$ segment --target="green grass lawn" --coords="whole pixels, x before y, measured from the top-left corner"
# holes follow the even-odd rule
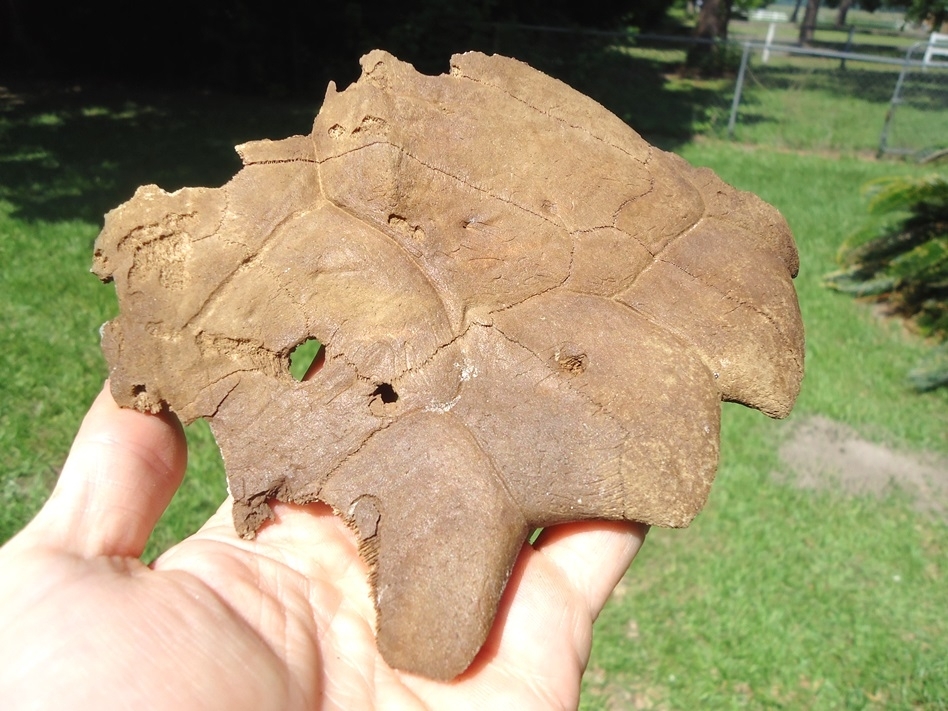
[[[582,703],[586,709],[658,708],[679,709],[781,708],[940,709],[948,707],[948,528],[944,520],[917,513],[904,495],[879,499],[800,491],[781,478],[777,448],[787,429],[757,413],[729,404],[724,411],[721,470],[708,506],[689,530],[655,530],[599,621]],[[219,184],[238,166],[228,146],[253,138],[307,132],[316,107],[200,95],[171,96],[59,91],[0,105],[0,342],[5,366],[0,388],[0,540],[13,534],[39,506],[56,476],[81,417],[107,374],[98,347],[98,327],[116,311],[112,287],[99,284],[88,271],[102,213],[127,197],[138,183],[157,182],[168,189],[187,184]],[[794,229],[803,264],[797,284],[807,331],[807,377],[793,421],[817,414],[849,424],[872,441],[948,454],[948,391],[914,395],[903,378],[925,347],[897,324],[880,321],[868,307],[819,285],[842,238],[862,222],[865,206],[858,187],[872,177],[919,170],[908,164],[735,146],[714,140],[688,141],[684,132],[665,140],[694,163],[711,166],[736,186],[757,192],[782,210]],[[190,427],[191,457],[187,479],[149,544],[148,558],[196,528],[224,497],[220,457],[205,425]],[[669,115],[702,105],[693,94],[666,81],[656,83],[655,111]]]
[[[22,94],[13,86],[0,93],[0,342],[5,366],[0,388],[0,538],[4,541],[24,524],[47,495],[82,416],[108,374],[98,346],[100,326],[117,312],[113,288],[102,285],[90,274],[92,248],[105,212],[131,196],[137,185],[154,182],[169,190],[186,185],[221,185],[240,165],[232,146],[250,139],[309,132],[317,106],[245,99],[198,93],[172,95],[116,89],[28,86]],[[189,428],[190,473],[145,552],[148,558],[194,530],[225,497],[222,464],[208,427],[200,422]]]

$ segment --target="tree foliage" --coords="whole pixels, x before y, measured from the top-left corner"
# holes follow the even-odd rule
[[[897,0],[891,4],[905,7],[905,16],[907,20],[922,23],[929,23],[932,30],[939,31],[948,18],[948,0]]]
[[[50,0],[6,0],[0,3],[0,66],[28,76],[73,80],[93,78],[179,86],[215,87],[254,93],[321,93],[330,78],[344,85],[358,76],[358,57],[373,48],[383,48],[427,71],[446,71],[449,54],[470,50],[494,51],[496,26],[506,23],[620,30],[630,25],[645,29],[661,21],[674,0],[587,0],[579,4],[570,0],[473,0],[464,3],[439,0],[374,0],[298,3],[287,0],[204,0],[198,3],[170,0],[151,7],[145,21],[129,4],[108,0],[86,3],[61,3]]]
[[[871,196],[869,207],[871,219],[867,225],[846,240],[840,250],[838,258],[842,268],[824,279],[829,287],[856,296],[884,300],[898,313],[910,319],[922,333],[940,344],[908,375],[914,386],[922,391],[948,385],[948,180],[944,175],[934,174],[923,178],[892,177],[869,183],[867,190]]]

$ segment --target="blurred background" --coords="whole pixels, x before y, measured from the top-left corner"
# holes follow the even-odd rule
[[[948,196],[944,159],[948,143],[948,5],[941,0],[854,3],[645,0],[516,0],[301,3],[212,0],[133,8],[128,3],[3,0],[0,9],[0,542],[17,532],[48,496],[80,420],[107,373],[98,345],[98,327],[117,313],[113,289],[89,275],[93,243],[106,212],[130,197],[139,184],[221,186],[240,168],[234,144],[309,132],[329,80],[343,88],[359,76],[359,56],[379,46],[427,73],[446,73],[451,53],[473,50],[516,56],[593,97],[647,138],[776,205],[791,223],[802,257],[797,285],[807,331],[806,380],[792,417],[778,423],[739,406],[724,404],[721,467],[708,506],[688,530],[655,530],[599,620],[581,704],[587,709],[948,709],[948,449]],[[189,427],[189,475],[148,546],[149,559],[197,528],[225,497],[223,467],[207,427],[201,421]]]

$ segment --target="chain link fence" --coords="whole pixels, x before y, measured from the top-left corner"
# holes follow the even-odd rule
[[[694,37],[577,32],[560,28],[501,26],[494,28],[492,51],[515,55],[595,98],[652,141],[669,147],[699,135],[798,150],[857,152],[926,158],[948,148],[948,55],[925,61],[927,43],[919,42],[906,49],[906,40],[899,37],[870,38],[854,44],[851,31],[846,45],[867,51],[840,51],[830,43],[805,49],[786,41],[796,27],[787,23],[774,41],[767,42],[767,25],[757,28],[758,39],[716,45],[720,75],[712,79],[687,60],[699,45]]]
[[[905,155],[920,159],[933,155],[948,146],[948,62],[939,66],[924,62],[910,50],[904,58],[880,54],[874,55],[797,47],[745,43],[735,91],[737,95],[730,121],[729,135],[742,142],[776,144],[796,149],[829,150]]]
[[[933,43],[919,43],[909,48],[897,80],[880,139],[879,154],[908,155],[923,161],[944,155],[948,149],[948,52],[933,52]]]

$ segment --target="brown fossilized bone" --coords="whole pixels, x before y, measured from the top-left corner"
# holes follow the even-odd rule
[[[356,529],[373,571],[380,650],[392,666],[447,680],[465,670],[485,639],[514,560],[530,528],[589,518],[637,520],[660,526],[686,526],[705,503],[717,464],[720,400],[738,401],[778,418],[789,413],[802,378],[803,332],[793,284],[799,261],[789,229],[775,208],[650,145],[598,104],[520,62],[477,54],[454,56],[450,75],[427,77],[378,50],[364,57],[362,79],[339,94],[331,84],[311,135],[238,146],[245,168],[220,189],[188,188],[169,194],[149,185],[109,214],[96,246],[94,273],[117,284],[121,313],[103,331],[113,393],[119,404],[152,411],[166,404],[185,421],[207,417],[224,455],[238,532],[249,537],[269,515],[268,499],[327,502]],[[310,337],[325,343],[325,365],[312,379],[299,383],[287,370],[291,351]]]

